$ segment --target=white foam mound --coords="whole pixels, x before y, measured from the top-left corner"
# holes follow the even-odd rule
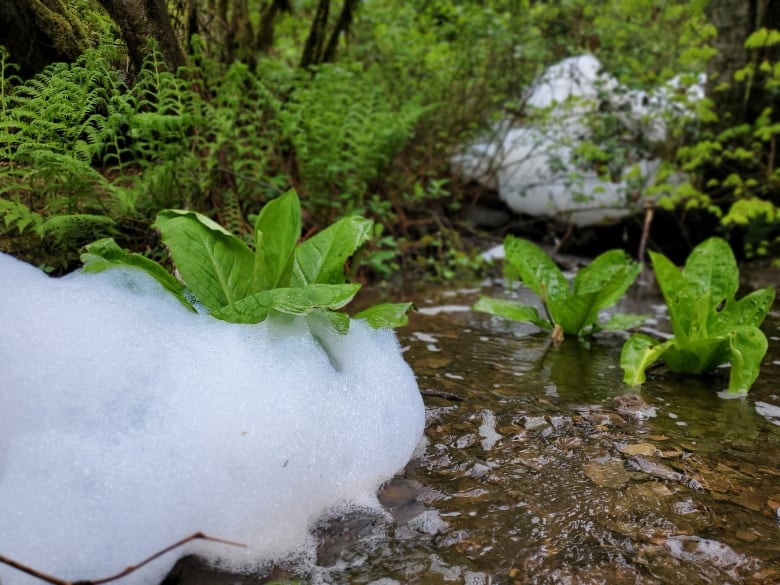
[[[246,549],[201,542],[176,550],[120,581],[124,584],[159,583],[178,557],[195,551],[237,570],[249,570],[275,556],[289,553],[306,542],[309,524],[326,509],[347,502],[371,502],[378,486],[407,463],[424,428],[424,409],[413,373],[403,359],[393,331],[376,331],[356,320],[345,337],[324,329],[316,342],[303,319],[287,324],[267,322],[251,326],[230,324],[188,312],[141,271],[117,270],[52,279],[30,266],[0,253],[0,554],[66,580],[93,579],[109,576],[196,531],[247,544]],[[38,582],[8,567],[0,566],[0,581],[6,585]]]

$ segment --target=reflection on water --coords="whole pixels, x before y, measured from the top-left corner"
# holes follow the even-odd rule
[[[376,518],[334,539],[332,527],[349,525],[355,518],[328,522],[315,581],[385,585],[396,583],[604,583],[608,584],[723,583],[780,583],[780,425],[780,317],[772,314],[763,328],[770,338],[770,352],[758,381],[747,398],[724,401],[716,393],[727,386],[727,372],[704,378],[678,377],[658,367],[640,390],[624,386],[618,362],[624,335],[606,334],[586,342],[568,340],[558,348],[533,327],[466,310],[482,291],[427,293],[414,300],[419,309],[399,335],[426,399],[428,418],[426,440],[404,474],[391,482],[379,497],[394,519]],[[653,327],[669,330],[662,316]]]

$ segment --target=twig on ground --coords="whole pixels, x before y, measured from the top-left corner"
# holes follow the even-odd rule
[[[47,574],[32,568],[0,554],[0,562],[13,568],[53,585],[101,585],[121,578],[135,571],[163,555],[189,542],[199,539],[234,546],[245,547],[246,545],[239,543],[209,536],[201,532],[197,532],[161,550],[140,562],[134,565],[129,566],[115,575],[95,580],[68,581]]]

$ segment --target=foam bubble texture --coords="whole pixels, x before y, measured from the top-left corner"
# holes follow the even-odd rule
[[[332,505],[371,501],[378,486],[407,463],[423,431],[424,409],[413,373],[403,360],[394,332],[375,330],[356,320],[345,337],[324,328],[312,333],[304,320],[237,325],[190,313],[141,271],[116,270],[51,279],[32,267],[0,253],[0,554],[67,580],[95,579],[111,575],[196,531],[247,544],[247,549],[202,542],[178,549],[122,580],[122,585],[159,583],[178,557],[195,551],[235,570],[250,570],[272,557],[287,554],[306,543],[309,524]],[[2,585],[38,583],[33,579],[0,564]]]

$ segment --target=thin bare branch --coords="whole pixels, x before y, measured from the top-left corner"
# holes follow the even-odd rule
[[[117,574],[108,577],[95,580],[69,581],[52,576],[27,566],[7,557],[0,555],[0,562],[6,565],[53,585],[101,585],[121,578],[137,570],[165,554],[185,544],[194,540],[204,540],[233,546],[246,547],[246,545],[239,543],[209,536],[201,532],[197,532],[161,550],[140,562],[134,565],[129,566]]]

